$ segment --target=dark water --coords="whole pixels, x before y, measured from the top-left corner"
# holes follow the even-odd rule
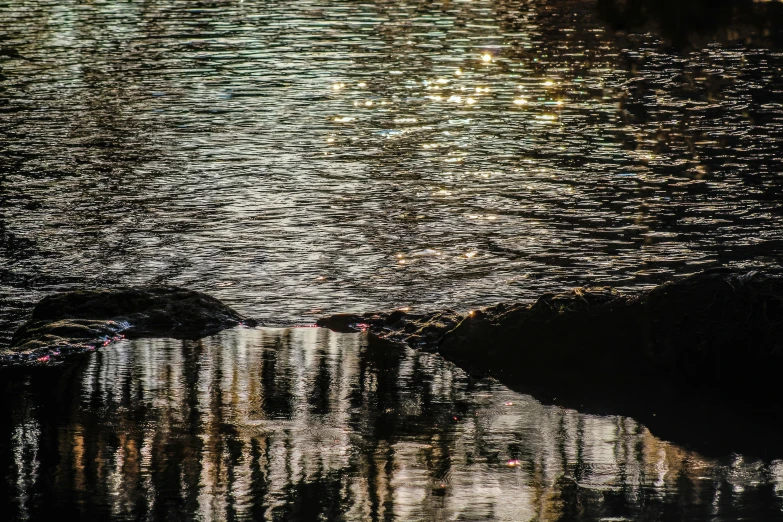
[[[308,323],[321,313],[389,308],[393,306],[468,308],[588,283],[638,288],[717,264],[778,270],[783,246],[779,144],[783,127],[783,55],[773,47],[729,41],[674,53],[652,34],[616,36],[597,18],[591,1],[563,0],[390,1],[179,1],[97,2],[4,0],[0,5],[0,312],[5,340],[34,302],[47,292],[73,287],[164,282],[208,291],[248,314],[276,323]]]
[[[70,371],[18,374],[1,380],[5,399],[0,405],[0,519],[163,520],[507,520],[512,521],[783,520],[783,461],[762,462],[736,455],[714,460],[659,439],[631,418],[589,416],[538,402],[490,381],[472,380],[438,356],[388,346],[368,345],[362,334],[336,334],[320,329],[232,330],[199,342],[166,340],[124,341],[93,354]]]

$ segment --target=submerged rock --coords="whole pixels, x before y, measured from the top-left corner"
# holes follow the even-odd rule
[[[199,338],[239,324],[253,325],[253,321],[244,317],[218,300],[200,292],[167,286],[144,287],[117,289],[82,290],[46,296],[34,309],[30,320],[18,329],[11,341],[10,347],[0,354],[0,364],[43,363],[91,350],[122,337],[156,337]]]

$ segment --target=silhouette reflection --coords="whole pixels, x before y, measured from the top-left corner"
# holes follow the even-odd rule
[[[592,416],[540,403],[489,380],[474,380],[437,356],[370,341],[360,335],[305,329],[231,330],[201,341],[143,340],[122,342],[93,354],[72,368],[7,372],[1,380],[5,399],[0,407],[1,519],[45,520],[67,516],[83,519],[184,520],[596,520],[600,519],[671,520],[673,516],[690,520],[782,519],[783,461],[763,462],[736,455],[714,460],[656,438],[643,426],[629,418]]]

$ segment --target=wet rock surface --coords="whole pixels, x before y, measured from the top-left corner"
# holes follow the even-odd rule
[[[45,298],[36,306],[29,321],[19,328],[12,338],[10,347],[0,354],[0,365],[19,364],[50,363],[78,353],[89,351],[123,337],[156,337],[199,338],[242,323],[252,325],[253,321],[242,316],[215,298],[199,292],[169,286],[152,286],[135,288],[83,290],[52,295]]]
[[[724,439],[734,442],[781,431],[783,420],[779,404],[783,393],[778,383],[783,367],[783,278],[719,269],[693,275],[635,295],[625,295],[611,288],[577,288],[568,293],[543,295],[533,303],[500,304],[461,315],[450,311],[417,315],[397,312],[325,318],[318,322],[319,326],[367,331],[374,336],[437,352],[473,375],[494,377],[511,388],[534,395],[539,400],[592,412],[630,415],[674,439],[706,437],[712,429],[737,431]],[[746,428],[763,418],[765,427],[755,432]],[[754,439],[745,445],[758,448],[768,444]]]
[[[465,316],[451,310],[420,314],[412,314],[399,310],[388,313],[344,314],[338,314],[319,319],[315,325],[334,331],[344,333],[366,331],[379,338],[395,342],[406,343],[410,346],[428,351],[437,351],[438,344],[444,334],[455,328],[460,322],[464,320]]]
[[[368,331],[377,337],[407,343],[412,346],[438,352],[472,372],[496,374],[538,373],[554,366],[560,371],[613,373],[619,371],[656,376],[663,375],[702,384],[717,384],[723,381],[736,382],[740,370],[754,373],[780,370],[783,363],[783,278],[766,276],[757,272],[742,273],[719,269],[699,273],[636,295],[626,295],[608,287],[584,287],[562,294],[545,294],[533,303],[502,304],[461,314],[450,310],[426,314],[409,314],[402,311],[359,315],[336,315],[319,320],[317,325],[340,331]]]

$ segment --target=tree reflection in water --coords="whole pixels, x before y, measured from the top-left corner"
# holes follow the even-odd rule
[[[202,341],[146,340],[123,342],[92,355],[77,367],[4,374],[0,458],[3,519],[46,519],[69,516],[85,519],[204,520],[597,520],[604,517],[624,517],[635,520],[780,519],[783,462],[766,463],[737,456],[713,460],[658,439],[631,418],[591,416],[542,404],[491,381],[472,379],[437,356],[368,341],[360,335],[338,334],[318,329],[232,330]]]

